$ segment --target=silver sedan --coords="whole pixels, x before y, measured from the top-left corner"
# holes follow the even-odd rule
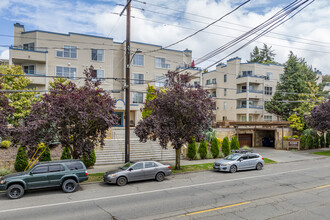
[[[155,179],[160,182],[164,180],[165,176],[169,176],[172,172],[169,165],[164,165],[158,162],[152,161],[142,161],[138,162],[129,162],[115,171],[109,171],[104,174],[104,183],[115,183],[120,186],[123,186],[127,184],[127,182],[138,181],[142,180]]]

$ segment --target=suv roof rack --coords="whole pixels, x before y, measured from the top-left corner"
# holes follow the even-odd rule
[[[249,153],[253,153],[253,152],[252,148],[251,150],[240,149],[238,150],[231,150],[232,153],[240,153],[244,154]]]

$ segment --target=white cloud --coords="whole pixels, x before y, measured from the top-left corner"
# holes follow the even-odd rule
[[[7,50],[3,50],[0,55],[0,59],[9,59],[9,49],[5,49]]]

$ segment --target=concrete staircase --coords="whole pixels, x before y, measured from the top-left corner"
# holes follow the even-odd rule
[[[130,146],[131,144],[130,155],[130,161],[151,160],[161,161],[164,160],[175,160],[175,150],[171,148],[166,149],[162,149],[158,142],[159,141],[149,141],[145,143],[141,143],[134,133],[131,130]],[[105,139],[105,145],[102,150],[95,151],[96,155],[96,165],[106,165],[111,164],[124,163],[125,157],[125,142],[123,132],[123,130],[115,130],[116,134],[111,136],[118,139]]]

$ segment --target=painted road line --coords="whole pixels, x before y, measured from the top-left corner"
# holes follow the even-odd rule
[[[216,181],[212,182],[203,183],[190,185],[187,185],[176,187],[167,188],[154,190],[141,192],[126,194],[125,194],[103,197],[86,199],[82,200],[63,202],[57,203],[53,203],[40,205],[15,208],[4,210],[0,210],[0,213],[19,211],[33,209],[43,208],[48,207],[59,206],[75,204],[89,202],[93,202],[103,200],[133,196],[147,194],[155,193],[159,192],[175,190],[188,188],[192,187],[196,187],[208,185],[225,183],[230,182],[234,182],[238,181],[251,179],[262,178],[272,176],[280,175],[297,172],[315,169],[320,169],[318,168],[307,168],[303,169],[300,169],[287,171],[283,172],[267,174],[263,175],[258,175],[252,176],[233,179]],[[321,168],[326,168],[330,167],[330,166],[325,166]]]
[[[330,187],[330,183],[329,185],[319,186],[320,187],[315,187],[315,189],[320,189],[328,187]]]
[[[220,207],[204,210],[199,211],[185,214],[183,215],[178,216],[180,217],[188,216],[192,215],[199,214],[207,212],[219,210],[229,208],[243,205],[251,203],[249,200],[248,202],[244,202],[230,205]]]

